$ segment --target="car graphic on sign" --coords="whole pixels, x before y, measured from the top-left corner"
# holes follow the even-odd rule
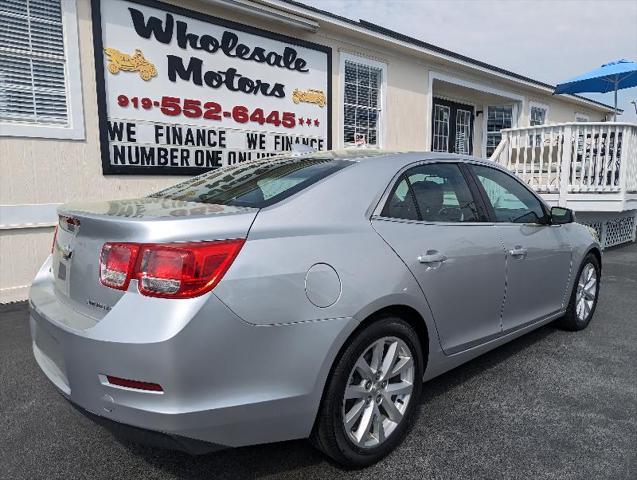
[[[157,68],[145,58],[142,51],[137,48],[132,56],[113,48],[105,48],[104,50],[109,60],[107,67],[108,71],[113,74],[117,74],[121,71],[138,71],[140,76],[144,81],[148,81],[153,77],[157,76]]]
[[[305,91],[297,89],[293,91],[292,99],[295,104],[297,104],[301,102],[317,104],[321,108],[326,105],[326,98],[325,93],[321,90],[313,89],[309,89]]]

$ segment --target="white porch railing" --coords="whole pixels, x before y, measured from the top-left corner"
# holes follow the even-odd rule
[[[628,195],[637,202],[637,196],[631,194],[637,192],[637,124],[607,122],[603,123],[570,123],[509,129],[502,130],[502,140],[490,159],[505,166],[524,180],[540,194],[557,194],[557,204],[567,206],[570,200],[581,200],[594,198],[586,194],[592,194],[600,201],[598,194],[610,194],[619,201],[620,210],[631,208],[625,202]]]

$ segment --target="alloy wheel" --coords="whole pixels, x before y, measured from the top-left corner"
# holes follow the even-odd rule
[[[593,264],[589,263],[582,269],[579,279],[576,292],[575,307],[577,318],[581,321],[586,321],[592,311],[597,293],[598,283],[596,270]]]
[[[344,428],[350,440],[360,448],[371,448],[382,444],[394,431],[403,418],[411,398],[414,382],[415,367],[412,352],[404,341],[396,337],[384,337],[372,343],[358,359],[349,376],[344,395],[342,415]]]

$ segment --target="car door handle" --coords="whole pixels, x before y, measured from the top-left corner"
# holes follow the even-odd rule
[[[424,264],[441,263],[446,261],[447,257],[443,254],[435,250],[427,250],[426,254],[418,256],[418,261]]]
[[[518,258],[526,258],[528,251],[527,249],[520,246],[516,246],[516,247],[510,250],[509,252],[511,256]]]

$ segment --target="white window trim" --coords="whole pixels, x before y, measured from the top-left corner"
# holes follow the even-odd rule
[[[495,107],[512,106],[512,128],[517,128],[519,121],[519,102],[513,102],[493,103],[489,103],[484,105],[482,117],[483,132],[482,139],[481,152],[481,156],[488,159],[486,152],[487,152],[488,122],[488,107]]]
[[[339,68],[340,82],[339,109],[340,121],[339,138],[336,144],[341,148],[353,149],[360,148],[371,148],[380,149],[384,148],[385,140],[386,99],[387,85],[387,64],[356,55],[343,52],[339,52]],[[379,112],[378,125],[377,146],[372,146],[358,147],[354,145],[345,144],[344,139],[344,112],[345,78],[345,61],[356,63],[380,69],[381,69],[381,80],[379,100],[380,107]]]
[[[68,125],[61,126],[15,121],[0,121],[0,136],[64,139],[85,139],[85,133],[80,62],[77,15],[76,4],[75,0],[61,0],[61,5],[64,41],[65,61],[66,88],[68,119]]]
[[[549,125],[549,117],[550,109],[548,104],[544,104],[539,102],[530,101],[528,105],[528,117],[527,122],[530,127],[531,115],[532,108],[537,108],[541,109],[545,111],[545,116],[543,125]]]
[[[577,122],[578,122],[578,118],[582,118],[587,120],[584,121],[589,122],[590,122],[590,116],[587,114],[582,113],[578,112],[575,112],[574,117],[574,121]]]

